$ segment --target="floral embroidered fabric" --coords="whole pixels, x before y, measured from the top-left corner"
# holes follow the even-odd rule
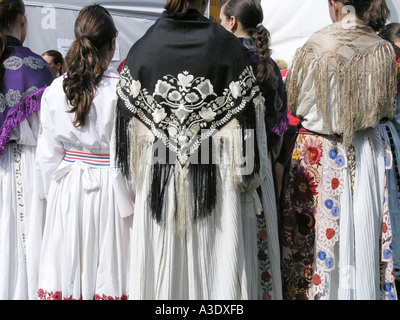
[[[328,274],[338,267],[335,255],[335,247],[339,240],[339,222],[341,211],[340,198],[344,190],[344,170],[349,166],[349,179],[352,197],[353,195],[356,166],[356,157],[353,145],[345,147],[338,138],[332,137],[328,138],[309,133],[300,133],[293,150],[290,169],[287,173],[288,179],[281,200],[282,207],[281,222],[283,297],[287,299],[301,300],[306,299],[317,299],[326,293]],[[394,272],[392,256],[392,237],[388,204],[388,191],[385,185],[385,200],[383,204],[382,221],[382,232],[380,240],[381,250],[381,299],[397,299],[394,290]],[[386,170],[392,166],[392,155],[390,150],[385,144],[385,166]]]
[[[272,300],[272,294],[273,288],[272,283],[271,268],[269,260],[267,235],[265,217],[262,211],[257,217],[257,227],[258,231],[257,235],[258,257],[260,269],[260,275],[261,279],[260,280],[261,284],[262,296],[261,298],[264,300]]]
[[[319,185],[321,180],[323,148],[322,143],[318,136],[305,134],[300,134],[294,147],[289,176],[282,199],[283,211],[281,218],[282,228],[282,233],[281,238],[283,251],[282,252],[282,268],[283,290],[284,299],[292,299],[301,300],[308,299],[308,290],[313,278],[314,246],[316,234],[315,223],[318,205],[317,196],[319,192]],[[317,277],[314,281],[319,281]]]
[[[38,296],[40,300],[83,300],[81,299],[77,299],[70,297],[63,297],[62,292],[60,291],[47,291],[43,289],[39,289],[38,292]],[[128,300],[128,298],[125,294],[121,297],[117,297],[109,296],[105,294],[95,294],[93,298],[93,300]]]
[[[217,96],[209,79],[202,77],[197,78],[185,71],[176,76],[166,75],[156,83],[153,94],[150,94],[146,88],[142,88],[140,81],[133,79],[127,66],[121,73],[120,83],[117,89],[118,96],[122,99],[127,109],[149,127],[155,136],[163,141],[166,147],[177,155],[177,159],[183,166],[187,163],[190,156],[198,150],[202,142],[210,137],[214,132],[226,124],[245,108],[248,102],[256,100],[255,96],[259,92],[251,68],[247,67],[243,72],[238,81],[232,81],[221,96]]]
[[[324,293],[326,281],[326,274],[334,269],[336,265],[334,250],[335,245],[338,241],[339,235],[339,226],[338,222],[340,215],[340,197],[343,191],[343,171],[347,166],[347,158],[343,145],[336,140],[323,139],[322,143],[322,147],[325,152],[328,152],[328,156],[323,157],[321,163],[322,167],[321,174],[322,174],[318,202],[318,214],[316,230],[316,260],[313,280],[309,296],[314,297],[315,295]]]
[[[391,300],[397,300],[397,296],[394,285],[395,281],[394,269],[393,256],[393,240],[390,214],[389,209],[389,194],[387,186],[387,182],[385,185],[385,196],[383,206],[382,231],[381,240],[381,248],[380,246],[381,254],[381,293],[382,299]],[[385,146],[386,147],[385,162],[386,170],[390,170],[393,165],[393,155],[389,147],[386,143]]]

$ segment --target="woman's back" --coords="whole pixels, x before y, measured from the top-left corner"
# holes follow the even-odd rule
[[[38,141],[37,156],[37,164],[42,175],[43,193],[47,200],[46,220],[43,235],[43,244],[41,248],[41,264],[39,270],[39,287],[38,294],[40,299],[125,299],[128,275],[127,265],[129,256],[129,227],[132,220],[127,217],[133,213],[133,200],[127,193],[126,185],[122,184],[112,169],[110,154],[114,121],[115,91],[119,76],[114,69],[108,68],[114,54],[117,31],[111,16],[106,9],[98,5],[82,8],[75,23],[75,32],[76,38],[66,58],[68,67],[66,74],[58,78],[54,82],[43,94],[41,114],[42,125]]]
[[[256,276],[260,270],[257,246],[256,216],[261,202],[255,190],[263,182],[272,187],[272,177],[268,161],[262,97],[246,55],[240,41],[221,26],[208,20],[197,10],[193,8],[181,17],[174,17],[165,12],[143,38],[134,44],[127,58],[117,90],[116,152],[118,165],[136,189],[135,218],[132,233],[132,253],[130,297],[134,299],[259,299],[261,290],[260,281]],[[263,202],[266,211],[275,217],[274,203]],[[237,157],[245,154],[249,162],[239,164]],[[239,170],[252,165],[252,171],[244,173]],[[279,290],[271,289],[273,298],[279,297]],[[279,283],[274,273],[271,282]],[[214,161],[222,155],[222,162]],[[269,252],[267,257],[272,257],[275,252]],[[241,201],[246,198],[246,207]]]
[[[73,123],[75,114],[69,113],[71,106],[67,102],[63,88],[64,75],[56,80],[45,92],[43,96],[42,109],[42,118],[46,125],[53,130],[53,134],[56,141],[66,146],[74,147],[83,151],[96,152],[100,152],[109,151],[111,135],[114,122],[115,94],[116,85],[118,84],[119,75],[114,69],[110,68],[105,73],[102,80],[99,84],[85,126],[77,128]]]

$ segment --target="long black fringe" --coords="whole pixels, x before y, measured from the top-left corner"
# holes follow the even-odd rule
[[[152,213],[152,217],[159,223],[163,222],[162,216],[164,205],[165,195],[167,183],[170,178],[172,170],[175,165],[169,164],[161,164],[157,162],[153,165],[152,170],[152,175],[151,187],[147,199],[148,210]]]
[[[193,198],[194,220],[200,220],[208,216],[210,216],[215,207],[217,199],[217,168],[213,161],[213,152],[212,143],[210,143],[210,137],[206,144],[207,150],[200,148],[198,154],[199,164],[195,164],[191,165],[190,169],[192,173],[193,183]],[[201,156],[204,150],[208,156],[207,163],[202,163],[206,158]]]
[[[130,176],[129,153],[129,146],[131,145],[129,137],[128,128],[131,118],[124,114],[124,106],[120,99],[118,101],[116,111],[117,115],[115,121],[116,130],[115,145],[116,150],[115,163],[116,167],[121,170],[125,177],[129,180]]]
[[[192,196],[193,216],[194,220],[200,220],[211,215],[215,207],[217,199],[217,165],[213,163],[213,152],[220,152],[212,149],[212,143],[209,143],[208,150],[209,160],[207,164],[202,163],[201,148],[198,153],[199,162],[189,164],[189,174],[192,178],[193,184],[193,198]],[[147,199],[147,204],[153,218],[160,224],[163,220],[163,215],[166,187],[170,178],[174,178],[172,174],[175,168],[175,163],[170,163],[167,151],[167,158],[162,163],[158,162],[152,165],[152,175],[151,187]],[[116,136],[116,163],[119,168],[128,178],[130,174],[129,157],[129,148],[132,144],[129,140],[128,128],[130,120],[128,116],[118,115],[116,122],[117,133]],[[237,117],[242,133],[243,157],[254,157],[254,170],[242,178],[246,181],[253,179],[255,175],[259,173],[260,167],[258,145],[255,132],[254,150],[246,150],[245,135],[245,130],[251,129],[256,131],[256,118],[254,108],[247,108],[246,112]]]

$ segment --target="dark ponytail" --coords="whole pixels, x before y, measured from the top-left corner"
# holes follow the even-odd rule
[[[75,34],[76,38],[67,54],[65,59],[67,66],[67,77],[64,79],[63,86],[66,97],[71,107],[70,112],[75,114],[74,126],[79,127],[84,126],[97,90],[97,86],[101,82],[105,69],[106,62],[105,58],[101,56],[100,51],[104,45],[112,45],[112,40],[116,37],[117,33],[112,17],[106,9],[98,5],[94,5],[83,8],[79,14],[75,24]]]
[[[16,22],[19,16],[25,13],[25,8],[24,4],[22,0],[0,0],[0,84],[2,86],[5,69],[3,64],[2,57],[6,50],[7,45],[7,41],[4,32],[6,31],[10,31]]]
[[[275,77],[274,68],[272,61],[270,57],[272,53],[270,47],[270,32],[263,26],[261,24],[263,20],[263,11],[260,2],[257,0],[228,0],[223,7],[224,8],[223,12],[228,19],[233,16],[239,21],[240,21],[244,29],[254,40],[254,44],[259,60],[258,69],[256,73],[256,77],[260,86],[266,88],[270,87]]]
[[[385,40],[395,43],[396,39],[396,38],[400,38],[400,23],[390,23],[386,25],[384,29],[383,29],[379,32],[379,36]]]
[[[166,5],[165,3],[165,8],[169,15],[173,17],[180,17],[186,14],[188,10],[189,6],[189,4],[188,0],[167,0]]]

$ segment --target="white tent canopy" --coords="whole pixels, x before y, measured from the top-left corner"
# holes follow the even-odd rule
[[[112,65],[116,68],[126,56],[131,47],[147,30],[161,14],[164,9],[165,0],[132,0],[108,1],[100,0],[96,1],[82,0],[49,0],[47,1],[24,1],[28,17],[29,28],[28,35],[25,45],[29,47],[35,52],[40,54],[50,49],[57,49],[65,55],[69,45],[74,38],[74,23],[80,9],[85,6],[96,3],[106,7],[111,13],[119,31],[118,42],[119,47]],[[285,0],[261,0],[264,12],[264,25],[270,30],[272,41],[273,59],[283,59],[290,63],[297,48],[303,45],[307,38],[314,32],[331,23],[328,11],[328,2],[324,0],[305,0],[301,1]],[[390,22],[400,22],[400,0],[386,0],[391,11]]]

